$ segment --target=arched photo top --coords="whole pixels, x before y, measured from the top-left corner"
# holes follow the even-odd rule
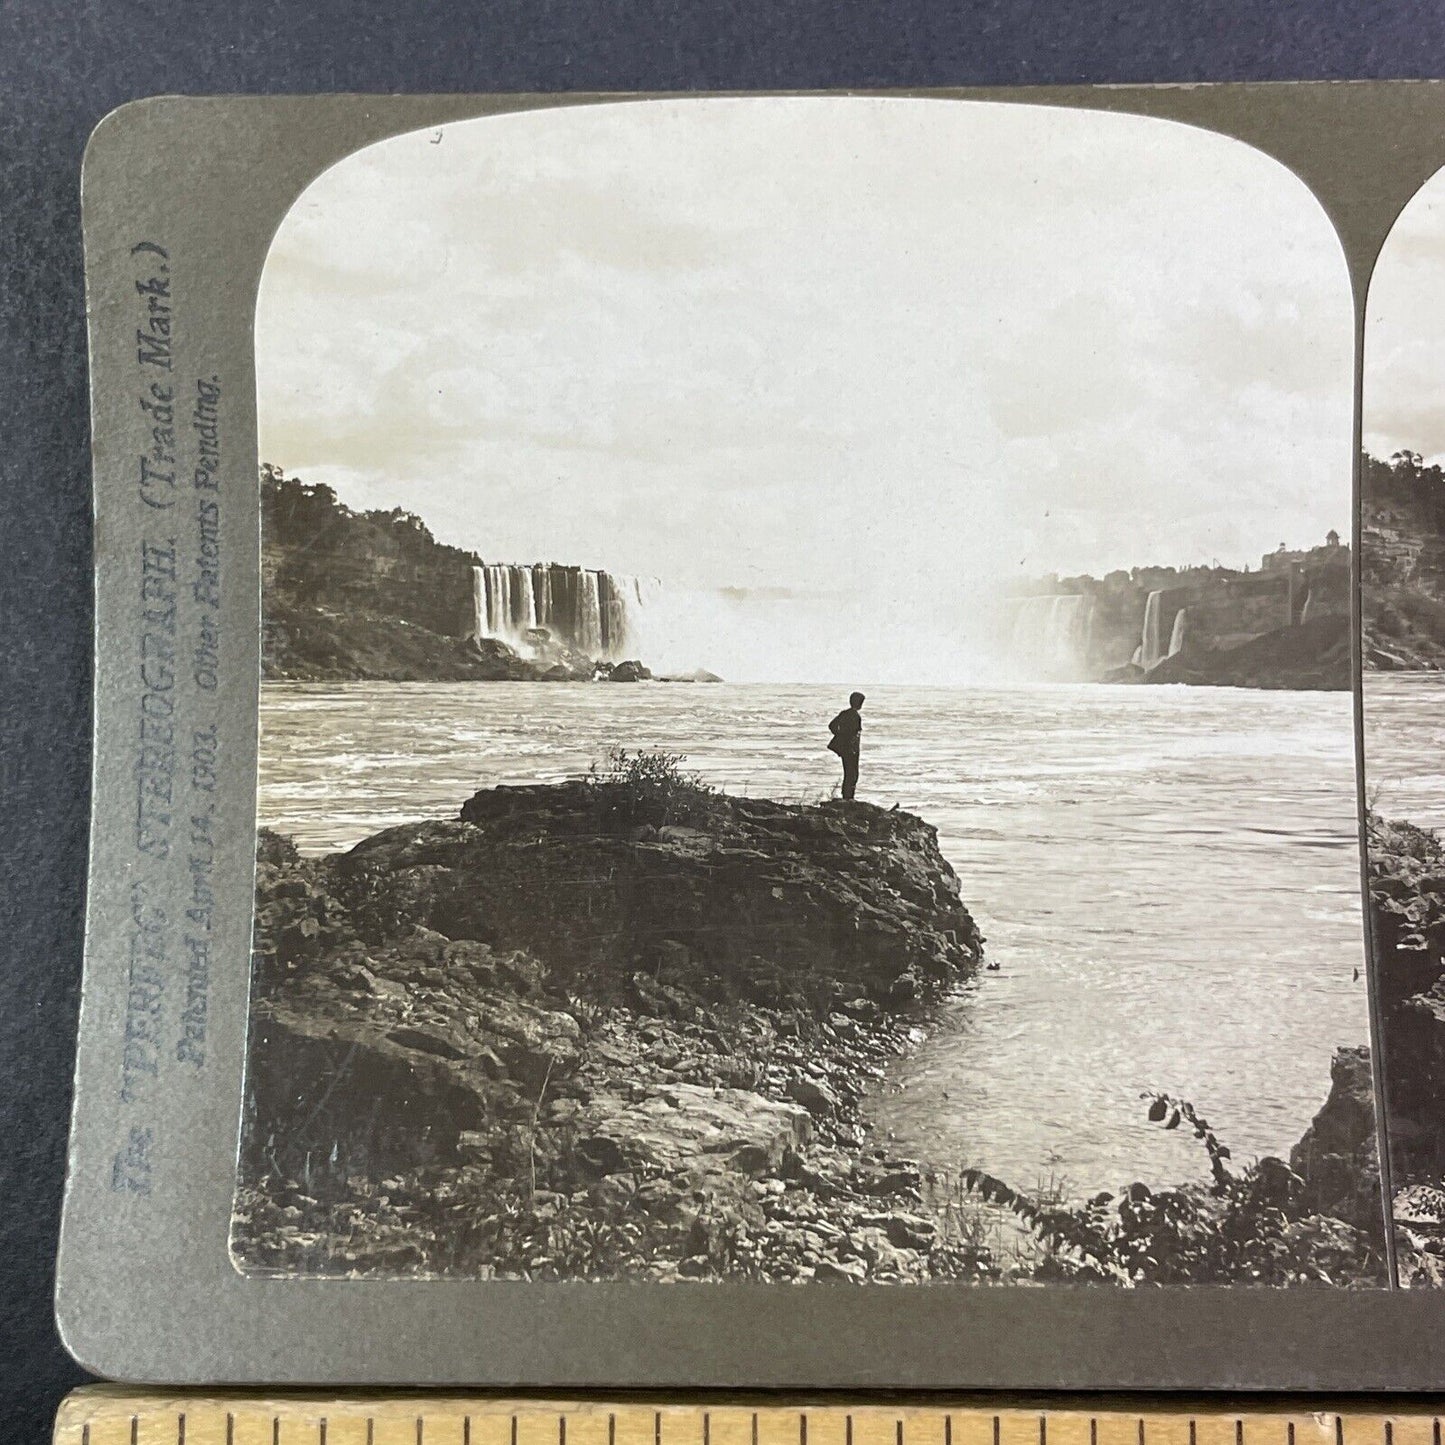
[[[1445,170],[1439,171],[1422,186],[1401,211],[1382,246],[1372,274],[1366,302],[1363,433],[1366,452],[1383,461],[1400,452],[1417,454],[1426,462],[1445,458],[1445,281]]]
[[[872,97],[764,97],[655,100],[525,112],[414,131],[361,149],[314,180],[280,224],[261,284],[256,328],[261,461],[333,488],[348,505],[413,510],[446,542],[507,562],[556,558],[696,589],[887,590],[895,608],[948,611],[967,579],[1107,572],[1143,563],[1254,565],[1268,547],[1316,545],[1330,528],[1349,530],[1352,302],[1344,255],[1326,212],[1292,171],[1249,145],[1187,124],[1100,111],[1009,103]],[[897,648],[893,638],[863,652],[881,668]]]

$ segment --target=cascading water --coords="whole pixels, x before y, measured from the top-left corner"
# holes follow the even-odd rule
[[[1162,591],[1156,590],[1149,593],[1146,602],[1141,632],[1141,641],[1137,656],[1138,665],[1147,670],[1156,665],[1166,655],[1163,649],[1162,626]]]
[[[639,614],[645,603],[641,579],[549,563],[527,565],[489,564],[473,567],[473,602],[474,636],[499,640],[531,656],[540,640],[530,635],[543,628],[557,641],[597,659],[617,660],[636,655]]]
[[[1167,656],[1172,657],[1182,650],[1186,636],[1186,609],[1180,608],[1175,614],[1170,636]]]
[[[585,653],[600,654],[602,647],[601,616],[600,599],[597,573],[584,571],[581,578],[581,602],[578,623],[578,644]]]
[[[1075,674],[1085,663],[1089,635],[1092,626],[1093,598],[1082,594],[1048,594],[1017,599],[1014,603],[1009,648],[1013,662],[1029,672],[1057,676]]]

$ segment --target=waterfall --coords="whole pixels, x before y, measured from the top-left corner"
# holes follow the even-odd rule
[[[1180,608],[1175,614],[1172,627],[1167,655],[1171,657],[1181,651],[1185,641],[1186,633],[1186,609]]]
[[[548,563],[524,565],[486,564],[472,567],[474,636],[500,640],[531,657],[546,641],[535,634],[543,628],[554,642],[573,648],[593,658],[615,660],[637,656],[640,617],[648,598],[641,578]]]
[[[602,647],[600,592],[598,573],[591,571],[584,571],[581,576],[581,594],[576,633],[576,641],[581,650],[594,656],[600,654]]]
[[[1092,622],[1093,598],[1078,594],[1048,594],[1016,599],[1009,641],[1010,655],[1014,661],[1031,671],[1051,676],[1071,676],[1083,665]]]
[[[1164,658],[1162,631],[1162,591],[1156,590],[1148,594],[1143,619],[1141,640],[1137,663],[1147,671]]]
[[[493,564],[486,567],[488,623],[488,636],[506,640],[510,635],[510,621],[511,613],[509,568]]]

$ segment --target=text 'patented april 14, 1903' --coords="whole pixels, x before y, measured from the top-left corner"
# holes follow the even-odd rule
[[[205,1064],[215,894],[214,881],[220,730],[216,701],[221,685],[220,623],[223,598],[221,486],[225,434],[223,381],[217,373],[184,374],[180,360],[186,352],[177,319],[172,258],[168,247],[149,238],[132,246],[134,302],[137,308],[134,360],[139,444],[133,456],[131,498],[143,523],[135,563],[136,608],[132,838],[135,863],[130,880],[128,974],[119,1097],[135,1118],[113,1160],[112,1187],[131,1193],[151,1192],[155,1128],[144,1120],[168,1063],[197,1069]]]

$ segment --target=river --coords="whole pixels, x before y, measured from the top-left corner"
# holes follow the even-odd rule
[[[1334,1048],[1367,1041],[1350,698],[1345,694],[1061,685],[987,688],[867,688],[861,798],[914,811],[935,824],[997,966],[968,987],[873,1102],[876,1125],[901,1153],[947,1169],[972,1162],[1026,1187],[1051,1174],[1072,1195],[1137,1179],[1163,1184],[1204,1177],[1204,1158],[1193,1138],[1146,1124],[1141,1092],[1161,1088],[1190,1098],[1239,1158],[1289,1151],[1325,1097]],[[844,702],[837,689],[809,685],[397,684],[267,684],[263,690],[259,820],[292,836],[307,852],[344,848],[386,824],[454,813],[475,788],[575,776],[616,744],[686,753],[689,767],[730,791],[805,802],[830,794],[837,761],[823,749],[827,720]],[[1381,692],[1372,715],[1382,720],[1395,704]]]

